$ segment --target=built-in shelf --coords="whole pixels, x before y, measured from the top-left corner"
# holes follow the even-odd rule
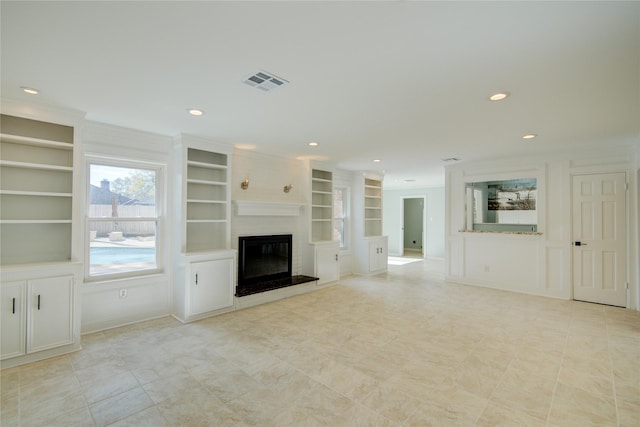
[[[185,206],[185,251],[189,253],[215,250],[228,249],[228,235],[229,229],[228,206],[228,158],[227,154],[198,149],[193,147],[187,147],[186,152]]]
[[[16,195],[20,196],[47,197],[72,197],[72,193],[61,193],[45,192],[23,191],[0,190],[0,195]]]
[[[69,260],[71,256],[72,205],[73,201],[74,131],[72,127],[6,115],[1,115],[0,152],[0,224],[2,231],[0,254],[0,264],[7,265],[49,262],[64,262]]]
[[[227,184],[226,182],[214,181],[199,180],[193,179],[189,179],[188,178],[187,183],[196,184],[208,185],[217,186],[226,186]]]
[[[13,161],[0,160],[0,166],[5,167],[10,167],[28,169],[52,170],[55,171],[65,171],[72,172],[73,168],[69,166],[61,166],[38,163],[23,162]]]
[[[365,237],[378,236],[382,236],[382,181],[365,177],[364,184],[364,233]]]
[[[73,150],[74,147],[73,143],[71,143],[60,141],[43,139],[30,137],[26,136],[3,133],[0,133],[0,139],[4,142],[43,147],[54,147],[58,149]]]
[[[45,219],[39,220],[0,220],[0,224],[70,224],[73,222],[70,220],[65,220]]]
[[[311,169],[311,206],[310,221],[311,232],[310,234],[311,242],[320,242],[331,241],[333,237],[332,221],[333,213],[333,172],[319,169]]]

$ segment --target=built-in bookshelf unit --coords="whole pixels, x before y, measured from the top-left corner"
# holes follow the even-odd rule
[[[332,224],[333,212],[333,177],[332,172],[318,169],[311,169],[311,242],[320,242],[331,241],[333,238]]]
[[[228,155],[194,148],[187,148],[186,181],[186,224],[185,249],[187,253],[208,251],[228,248],[228,216],[229,210],[227,193],[228,189]]]
[[[0,254],[0,265],[10,265],[49,262],[62,262],[71,260],[72,230],[72,216],[74,144],[74,131],[73,127],[6,115],[0,115],[0,223],[2,238]]]
[[[382,181],[365,177],[364,182],[364,236],[368,237],[373,236],[382,236]]]

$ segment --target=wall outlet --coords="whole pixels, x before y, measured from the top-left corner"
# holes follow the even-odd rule
[[[120,289],[119,291],[119,295],[120,299],[128,298],[127,297],[127,289]]]
[[[490,272],[490,267],[489,265],[485,265],[484,267],[484,271],[488,273]]]

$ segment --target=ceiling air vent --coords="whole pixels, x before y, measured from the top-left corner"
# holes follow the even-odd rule
[[[243,83],[256,88],[263,91],[267,92],[289,83],[287,80],[283,79],[265,71],[261,71],[249,76],[243,80]]]

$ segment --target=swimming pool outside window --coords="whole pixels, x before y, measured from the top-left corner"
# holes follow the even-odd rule
[[[88,165],[89,181],[87,214],[88,260],[88,277],[93,278],[114,275],[125,275],[144,274],[160,270],[158,238],[159,223],[160,219],[158,205],[159,193],[158,182],[161,182],[161,168],[124,161],[101,161],[90,161]]]

